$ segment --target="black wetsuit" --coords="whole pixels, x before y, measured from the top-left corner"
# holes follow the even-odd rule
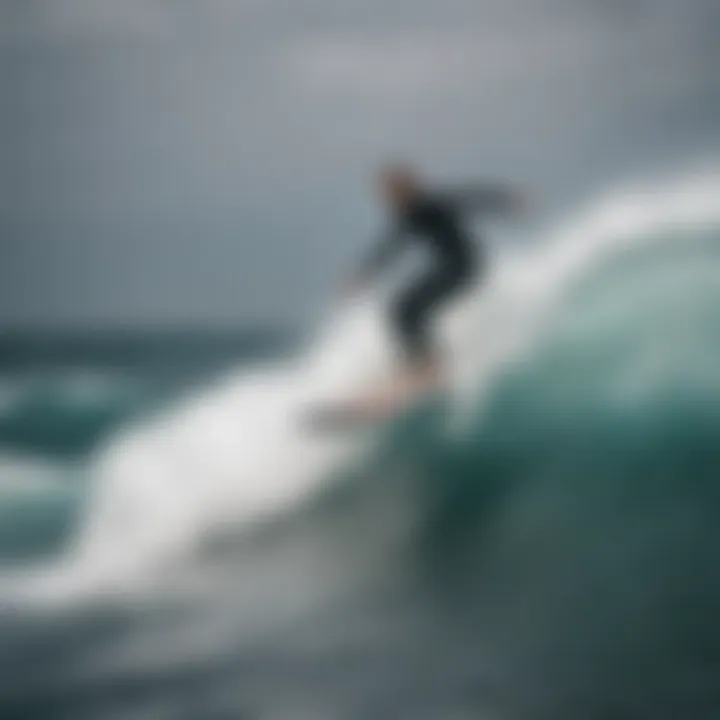
[[[475,212],[493,212],[510,210],[514,204],[514,195],[502,187],[478,187],[452,192],[423,193],[398,215],[391,231],[365,265],[364,274],[372,274],[385,265],[405,243],[408,238],[420,241],[430,247],[431,265],[398,294],[391,306],[391,322],[408,360],[413,361],[431,358],[436,354],[427,328],[432,314],[439,306],[480,276],[484,263],[482,248],[477,248],[465,226],[466,215]]]

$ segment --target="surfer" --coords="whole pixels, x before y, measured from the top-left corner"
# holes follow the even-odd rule
[[[429,250],[429,265],[397,294],[390,307],[391,324],[404,358],[404,370],[389,393],[385,391],[361,403],[367,409],[384,409],[378,406],[396,404],[400,399],[416,395],[437,385],[442,379],[442,357],[431,332],[432,323],[439,309],[460,292],[482,276],[485,265],[482,247],[478,247],[466,226],[467,219],[474,214],[491,213],[509,213],[522,208],[522,197],[514,191],[499,185],[480,185],[455,189],[437,190],[428,188],[412,168],[399,164],[386,167],[378,174],[378,189],[391,218],[390,229],[362,265],[350,284],[353,291],[363,288],[387,265],[410,240],[423,243]]]

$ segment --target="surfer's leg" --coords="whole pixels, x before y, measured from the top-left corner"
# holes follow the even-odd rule
[[[392,310],[392,322],[404,356],[405,368],[403,375],[412,392],[438,383],[442,376],[442,355],[432,334],[432,323],[438,310],[463,284],[464,278],[458,274],[445,271],[428,274],[412,284],[396,301]]]
[[[331,408],[330,412],[319,416],[320,424],[331,426],[350,420],[387,418],[430,390],[438,388],[443,382],[443,358],[432,336],[431,325],[439,308],[459,290],[466,286],[469,277],[467,273],[449,272],[443,269],[428,274],[415,281],[398,296],[390,309],[390,323],[404,356],[404,365],[389,384]]]

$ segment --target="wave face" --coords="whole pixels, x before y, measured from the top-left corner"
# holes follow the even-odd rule
[[[134,616],[121,648],[108,652],[107,632],[96,627],[82,635],[80,658],[52,706],[89,713],[99,696],[122,704],[115,717],[153,707],[183,708],[188,697],[183,685],[200,652],[206,672],[195,677],[207,714],[247,712],[276,717],[700,718],[718,716],[716,665],[720,659],[719,485],[720,369],[720,178],[705,176],[650,189],[622,192],[579,213],[529,248],[502,256],[497,275],[444,319],[443,333],[453,352],[453,396],[448,403],[428,403],[375,434],[339,438],[308,435],[296,421],[307,405],[342,396],[391,373],[394,360],[378,300],[370,298],[332,317],[301,358],[242,371],[117,436],[100,451],[90,471],[93,487],[67,560],[24,587],[26,593],[123,593],[186,589],[195,600],[176,617]],[[149,673],[156,683],[120,702],[116,690]],[[35,682],[57,688],[58,678],[48,669]],[[95,696],[77,690],[104,678]],[[44,709],[25,698],[12,708]]]

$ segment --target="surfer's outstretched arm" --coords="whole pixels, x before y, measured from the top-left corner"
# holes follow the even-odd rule
[[[461,212],[469,213],[507,215],[515,214],[523,211],[526,203],[524,195],[517,190],[507,185],[486,183],[480,183],[469,185],[453,188],[446,195]]]

